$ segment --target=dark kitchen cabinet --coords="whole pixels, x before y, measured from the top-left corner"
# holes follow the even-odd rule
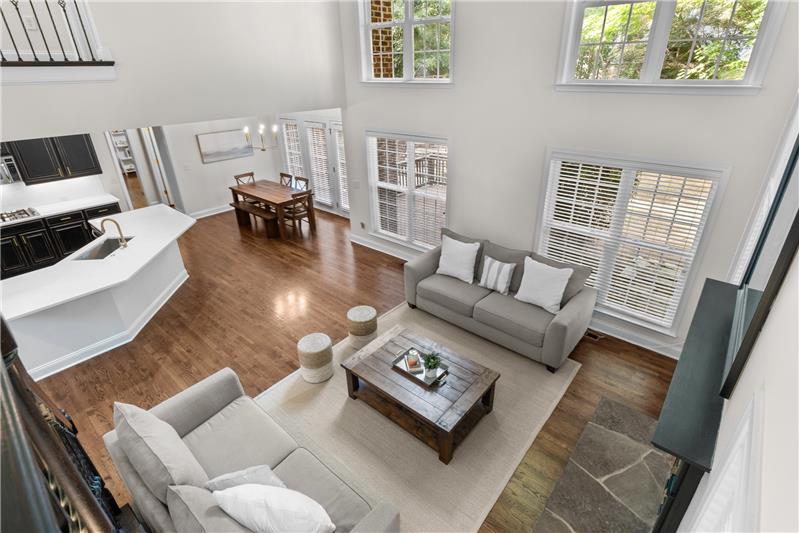
[[[65,172],[67,177],[77,177],[97,174],[101,172],[100,166],[92,143],[91,137],[87,134],[56,137],[53,139]]]
[[[81,220],[82,221],[69,223],[57,226],[52,226],[50,229],[61,254],[65,256],[71,254],[85,245],[94,239],[88,225],[85,221]]]
[[[25,184],[29,185],[102,173],[90,135],[85,134],[58,137],[21,140],[6,143],[13,156]]]
[[[0,260],[2,271],[2,277],[6,278],[23,272],[29,269],[29,264],[22,247],[19,236],[12,236],[8,237],[4,237],[0,239]]]
[[[51,138],[33,139],[11,142],[13,154],[23,180],[27,185],[57,180],[65,177],[55,146]]]
[[[19,238],[26,253],[32,264],[36,266],[55,262],[59,257],[58,253],[46,229],[42,229],[20,234]]]

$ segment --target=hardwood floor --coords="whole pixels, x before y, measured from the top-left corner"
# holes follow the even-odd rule
[[[264,239],[264,227],[259,224],[257,232],[238,229],[233,212],[202,219],[178,241],[190,277],[132,342],[39,382],[54,402],[72,415],[80,430],[80,438],[120,505],[130,499],[103,446],[102,435],[112,428],[112,401],[121,401],[149,408],[223,367],[232,367],[239,375],[247,393],[254,396],[297,368],[296,341],[311,331],[324,331],[337,341],[347,336],[345,313],[353,305],[370,304],[382,314],[403,301],[402,261],[348,242],[349,223],[344,219],[318,211],[316,235],[310,236],[306,225],[304,235],[285,241]],[[529,531],[537,519],[587,420],[603,394],[657,417],[674,367],[674,361],[609,337],[599,341],[583,340],[572,357],[583,365],[557,409],[541,431],[483,525],[485,531]]]

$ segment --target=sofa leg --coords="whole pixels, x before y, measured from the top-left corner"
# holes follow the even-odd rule
[[[551,373],[555,373],[557,369],[555,367],[548,365],[546,365],[547,370]]]
[[[412,309],[416,309],[417,307],[416,305],[412,304],[409,302],[408,301],[408,306]]]

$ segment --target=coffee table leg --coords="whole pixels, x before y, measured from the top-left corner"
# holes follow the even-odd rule
[[[439,460],[445,464],[449,464],[453,456],[454,444],[454,438],[452,433],[441,430],[439,430],[437,438],[438,442]]]
[[[481,400],[486,409],[486,414],[490,413],[493,409],[493,404],[495,388],[495,384],[492,384],[488,391],[483,395]]]
[[[351,371],[346,369],[346,377],[349,397],[353,399],[357,398],[356,392],[359,387],[359,382],[358,377],[351,372]]]

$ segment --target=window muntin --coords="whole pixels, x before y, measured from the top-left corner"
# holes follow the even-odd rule
[[[421,248],[432,248],[440,243],[441,228],[445,226],[447,193],[447,146],[443,141],[391,136],[387,134],[368,134],[367,139],[374,228],[376,232]]]
[[[451,39],[451,23],[452,9],[451,0],[363,0],[366,13],[362,12],[366,34],[364,79],[375,81],[450,81],[452,52]]]
[[[704,86],[758,85],[765,69],[760,64],[765,61],[774,40],[765,36],[778,30],[774,22],[785,8],[785,2],[763,0],[677,0],[672,2],[601,0],[574,3],[566,47],[560,80],[561,84],[618,85]],[[757,46],[758,42],[767,40],[770,44]]]
[[[671,168],[666,171],[644,163],[584,160],[574,154],[556,155],[552,158],[539,252],[553,259],[588,266],[592,271],[587,283],[598,290],[598,308],[660,328],[672,327],[710,209],[716,188],[716,177],[705,176],[692,169]]]

